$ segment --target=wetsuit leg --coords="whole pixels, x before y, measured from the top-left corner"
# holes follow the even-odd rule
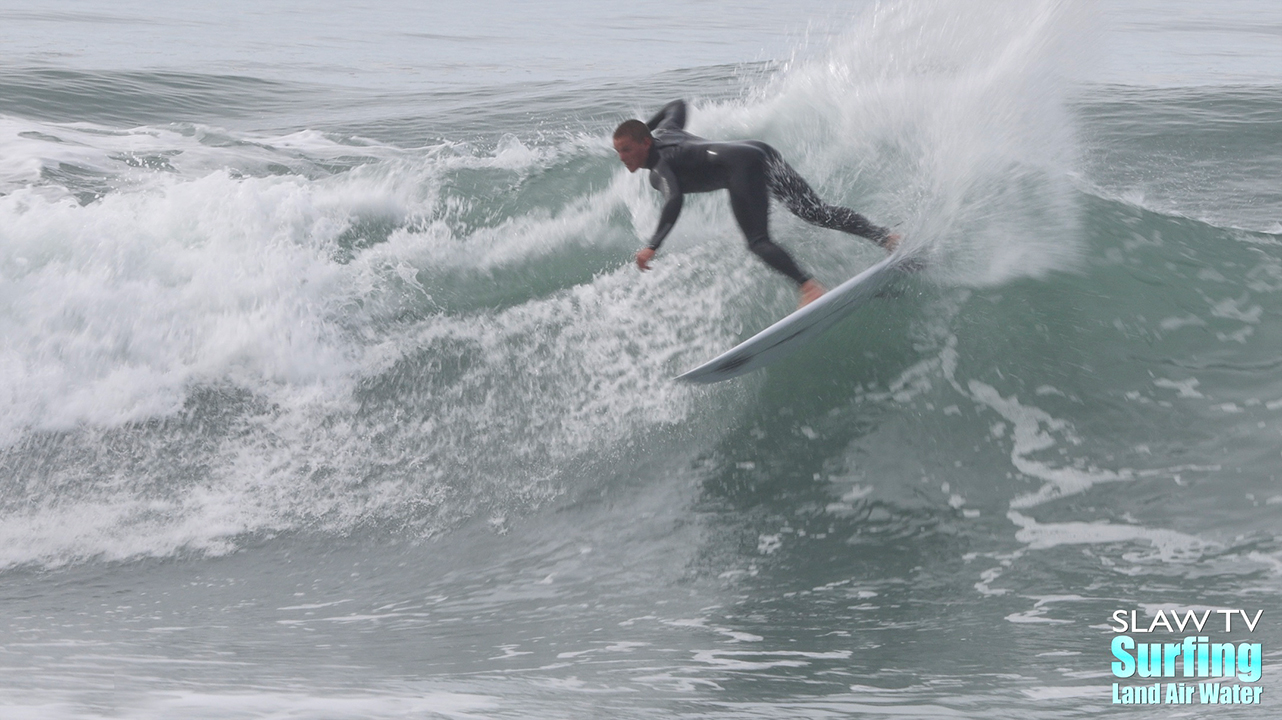
[[[747,143],[725,143],[718,145],[715,151],[718,163],[724,170],[733,213],[747,240],[749,249],[774,269],[789,277],[800,285],[809,280],[810,276],[801,270],[789,254],[770,240],[768,228],[769,195],[767,175],[769,158],[761,149]]]
[[[864,237],[884,246],[890,233],[888,229],[875,225],[858,213],[848,208],[825,203],[800,175],[785,161],[775,149],[764,143],[750,141],[754,145],[759,146],[768,158],[767,180],[770,192],[783,203],[795,215],[812,224]]]

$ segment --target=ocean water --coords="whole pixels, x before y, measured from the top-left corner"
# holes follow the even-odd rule
[[[1282,558],[1282,8],[1263,0],[894,2],[511,3],[180,3],[60,1],[0,5],[0,717],[17,719],[732,718],[1274,717],[1278,709]],[[787,313],[796,293],[747,251],[721,194],[692,197],[649,274],[629,263],[658,220],[658,195],[612,155],[612,127],[682,96],[696,134],[768,140],[824,195],[896,228],[928,258],[928,267],[785,362],[718,387],[685,387],[670,380]],[[1260,705],[1118,705],[1112,688],[1211,680],[1114,676],[1115,611],[1204,613],[1211,642],[1260,643],[1262,667]],[[824,282],[837,283],[876,261],[877,248],[774,212],[775,236]],[[1224,631],[1220,608],[1260,617]]]

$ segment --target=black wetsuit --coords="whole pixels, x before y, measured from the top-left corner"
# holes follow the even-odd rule
[[[796,264],[789,254],[770,240],[768,229],[769,195],[773,195],[784,203],[791,212],[809,223],[865,237],[884,247],[889,232],[850,209],[825,203],[796,171],[785,162],[774,148],[760,141],[713,142],[685,132],[686,108],[684,101],[678,100],[667,105],[646,123],[652,132],[653,142],[644,166],[650,170],[650,183],[666,196],[658,227],[648,246],[657,250],[674,225],[682,208],[684,194],[725,189],[729,191],[732,211],[747,240],[749,249],[771,266],[800,284],[810,279]]]

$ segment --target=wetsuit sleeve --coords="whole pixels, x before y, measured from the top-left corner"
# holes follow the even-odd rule
[[[666,105],[653,117],[646,123],[651,131],[665,129],[683,130],[686,122],[687,108],[685,100],[675,100]]]
[[[675,225],[683,206],[683,194],[672,170],[667,163],[660,161],[650,172],[650,183],[664,195],[664,203],[657,228],[648,245],[652,249],[657,250]]]

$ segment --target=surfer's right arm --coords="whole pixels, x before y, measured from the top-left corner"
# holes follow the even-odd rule
[[[643,271],[648,270],[650,261],[677,221],[683,206],[683,194],[674,172],[666,160],[661,156],[650,170],[650,183],[664,195],[664,202],[658,225],[647,246],[638,252],[635,259],[639,269]],[[652,131],[671,130],[682,131],[686,122],[687,108],[685,100],[674,100],[666,105],[645,124]]]
[[[650,183],[664,195],[664,204],[661,211],[658,225],[648,245],[636,254],[636,263],[641,271],[649,270],[649,262],[652,258],[677,221],[683,206],[683,194],[674,173],[666,161],[660,159],[650,171]]]
[[[686,122],[687,108],[685,101],[678,99],[667,104],[646,123],[651,132],[662,129],[683,130]]]

